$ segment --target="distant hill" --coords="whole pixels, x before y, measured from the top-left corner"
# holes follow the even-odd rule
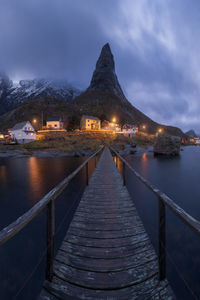
[[[161,126],[166,134],[167,133],[171,135],[184,136],[184,134],[180,129],[176,127],[159,124],[152,120],[147,116],[132,105],[126,98],[122,90],[115,72],[115,65],[113,56],[109,44],[106,44],[102,49],[101,53],[98,60],[89,86],[87,90],[76,97],[71,101],[66,101],[56,96],[41,96],[36,99],[31,99],[23,103],[18,107],[0,117],[0,130],[8,128],[20,121],[31,120],[36,117],[41,124],[42,117],[41,115],[43,111],[43,119],[47,116],[54,114],[59,115],[63,118],[66,126],[73,127],[77,127],[80,121],[81,115],[85,114],[97,116],[102,120],[106,119],[111,121],[114,116],[121,125],[126,124],[124,123],[134,124],[138,126],[146,125],[146,132],[155,134]]]
[[[191,129],[192,130],[190,130],[184,133],[187,135],[191,137],[197,137],[198,136],[195,132],[195,131]]]

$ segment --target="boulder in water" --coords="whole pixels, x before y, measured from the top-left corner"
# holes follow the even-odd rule
[[[154,154],[157,155],[170,155],[174,156],[175,155],[179,155],[180,149],[180,138],[176,136],[172,136],[164,134],[160,134],[162,135],[158,135],[156,141],[154,145]]]

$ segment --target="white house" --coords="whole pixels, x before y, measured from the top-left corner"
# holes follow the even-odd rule
[[[136,134],[138,130],[138,129],[137,127],[133,125],[125,124],[123,127],[122,131],[124,135],[125,136],[130,137],[134,137]]]
[[[17,123],[13,128],[12,127],[9,131],[11,138],[11,139],[15,140],[19,143],[22,144],[31,142],[36,140],[36,133],[32,125],[29,121],[26,121],[24,122]]]
[[[58,117],[54,116],[54,117],[47,118],[46,123],[46,127],[50,129],[58,130],[63,129],[63,123],[60,117]]]

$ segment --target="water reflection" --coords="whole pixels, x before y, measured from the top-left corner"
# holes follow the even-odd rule
[[[5,165],[1,165],[0,168],[0,184],[3,188],[4,185],[4,189],[7,185],[7,169]]]
[[[49,159],[45,158],[32,158],[4,159],[0,159],[0,230],[8,225],[29,209],[50,190],[79,166],[86,158],[53,158]],[[0,277],[0,299],[7,300],[13,299],[19,289],[23,284],[24,281],[32,271],[37,263],[39,258],[43,252],[46,244],[45,236],[46,228],[46,215],[44,209],[41,214],[28,224],[28,226],[0,248],[0,264],[1,268]],[[85,186],[85,169],[77,175],[65,191],[60,195],[55,204],[55,223],[57,229],[64,217],[74,202],[79,200],[83,186]],[[36,299],[38,294],[41,289],[44,278],[45,264],[45,259],[38,270],[19,296],[15,299],[27,299],[31,300]],[[63,224],[62,230],[56,236],[56,247],[58,246],[66,233],[67,227],[73,215],[73,210]],[[89,164],[89,170],[92,171],[94,163]]]

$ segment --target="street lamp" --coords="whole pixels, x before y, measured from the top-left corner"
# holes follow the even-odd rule
[[[158,133],[160,133],[164,130],[161,128],[160,128],[158,129]]]
[[[33,119],[33,123],[37,123],[37,119]]]
[[[145,129],[146,129],[146,125],[143,125],[142,128]]]
[[[114,123],[116,122],[116,118],[114,117],[112,120],[113,124]]]

